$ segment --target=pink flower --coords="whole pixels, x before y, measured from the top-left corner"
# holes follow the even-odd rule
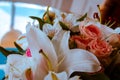
[[[86,48],[88,44],[91,40],[91,39],[80,36],[76,35],[74,36],[73,37],[72,35],[71,40],[75,42],[77,46],[77,48],[86,49]]]
[[[105,57],[109,56],[112,51],[112,46],[107,43],[106,41],[98,39],[95,39],[91,41],[88,45],[88,50],[94,54],[99,58],[101,57]]]
[[[92,25],[86,26],[80,26],[80,31],[81,35],[83,35],[85,37],[93,39],[96,38],[101,38],[102,36],[102,34],[100,30],[97,26],[90,24]]]
[[[30,49],[28,48],[26,51],[26,56],[28,57],[32,57]]]
[[[80,26],[80,35],[75,35],[71,37],[71,40],[76,42],[74,43],[76,43],[78,48],[86,49],[86,48],[90,42],[96,38],[102,39],[100,38],[102,38],[102,34],[98,27],[94,25],[90,25],[88,26]]]

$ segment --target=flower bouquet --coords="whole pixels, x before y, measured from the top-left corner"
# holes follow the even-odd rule
[[[4,71],[5,71],[5,76],[4,80],[115,80],[120,80],[120,60],[119,62],[120,56],[120,52],[119,54],[120,46],[120,41],[119,28],[118,28],[114,30],[110,28],[108,24],[104,25],[100,23],[100,18],[96,17],[93,18],[95,19],[88,18],[87,13],[84,15],[77,15],[70,13],[66,13],[54,10],[55,11],[50,11],[48,7],[44,15],[43,14],[43,18],[39,18],[34,16],[29,17],[35,20],[35,22],[31,23],[28,23],[26,27],[26,34],[21,35],[15,43],[14,43],[18,51],[9,51],[5,49],[2,47],[0,47],[0,51],[4,53],[3,54],[7,56],[7,60]],[[35,25],[36,20],[40,24],[36,24]]]

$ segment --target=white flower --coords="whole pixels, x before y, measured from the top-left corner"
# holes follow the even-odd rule
[[[56,36],[57,32],[58,34],[61,29],[62,29],[58,22],[56,22],[52,25],[47,23],[43,25],[43,32],[45,33],[50,37],[54,37],[55,34]]]
[[[65,13],[60,13],[62,14],[58,14],[55,19],[54,22],[58,22],[61,21],[68,26],[69,30],[70,29],[74,27],[79,25],[79,21],[78,23],[77,20],[80,16],[72,14],[72,13],[67,14]],[[64,17],[63,18],[63,16],[64,16]]]
[[[20,55],[16,54],[12,54],[8,56],[7,59],[7,63],[5,69],[5,75],[8,76],[8,80],[18,80],[22,79],[23,80],[25,77],[22,76],[26,70],[30,68],[30,63],[27,57],[25,56]],[[26,64],[27,64],[27,65],[26,66]]]
[[[76,71],[91,72],[95,72],[100,70],[101,69],[100,64],[96,57],[91,53],[87,51],[80,49],[72,49],[70,50],[68,46],[68,41],[70,36],[70,32],[65,32],[62,36],[60,40],[60,41],[55,40],[55,42],[53,39],[53,43],[51,42],[47,36],[47,35],[37,28],[31,25],[27,26],[27,36],[29,47],[31,51],[33,61],[34,65],[32,67],[33,76],[33,80],[41,80],[46,79],[47,75],[49,75],[49,72],[55,73],[56,75],[62,72],[66,72],[67,73],[67,77],[68,79],[72,72]],[[55,47],[59,47],[58,52]],[[55,43],[57,42],[61,42],[57,45]],[[41,52],[38,51],[43,50],[44,54]],[[54,43],[54,47],[53,45]]]
[[[71,29],[71,27],[79,25],[79,22],[75,21],[80,17],[78,16],[77,16],[71,13],[70,15],[69,13],[63,21],[66,21],[64,22],[70,26]]]

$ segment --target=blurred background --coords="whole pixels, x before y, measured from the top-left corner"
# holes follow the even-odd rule
[[[46,6],[50,6],[54,8],[58,8],[56,9],[67,12],[72,12],[77,14],[81,14],[81,15],[87,12],[89,12],[89,16],[93,16],[92,15],[96,10],[97,12],[97,4],[100,4],[104,1],[102,0],[0,0],[0,45],[4,47],[14,47],[14,45],[13,43],[17,38],[20,34],[25,33],[25,27],[28,22],[31,22],[31,18],[30,20],[29,16],[33,16],[42,17],[42,16],[46,9]]]

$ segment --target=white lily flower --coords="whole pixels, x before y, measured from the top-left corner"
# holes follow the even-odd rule
[[[62,29],[58,22],[56,22],[52,25],[47,23],[43,25],[43,32],[47,34],[49,37],[54,37],[54,35],[55,35]]]
[[[36,27],[29,25],[31,24],[28,24],[27,29],[27,37],[29,45],[32,55],[33,61],[34,61],[34,65],[32,69],[34,69],[33,71],[34,77],[35,79],[33,80],[43,80],[43,79],[47,72],[46,70],[48,69],[46,66],[46,62],[44,58],[39,52],[41,49],[46,53],[46,55],[50,57],[50,62],[52,62],[52,64],[51,64],[54,70],[55,68],[56,70],[56,66],[57,62],[58,62],[56,53],[52,44],[45,33],[44,33],[37,28],[34,28]],[[41,74],[43,75],[38,75]]]
[[[72,14],[68,14],[65,19],[66,20],[62,20],[66,22],[64,23],[67,23],[70,27],[71,29],[71,27],[79,25],[79,22],[75,21],[80,17],[78,16],[77,16],[71,13]]]
[[[54,22],[58,22],[61,21],[68,26],[69,30],[70,29],[78,25],[79,25],[80,22],[75,21],[80,17],[80,16],[72,14],[73,13],[65,14],[67,13],[63,13],[64,17],[62,16],[62,12],[61,14],[58,14],[55,19]]]
[[[5,72],[6,78],[8,75],[8,79],[6,80],[18,80],[22,79],[23,80],[25,77],[22,76],[26,70],[30,68],[30,64],[28,58],[25,56],[20,55],[16,54],[12,54],[8,56],[7,59],[7,63],[5,67]],[[26,66],[26,64],[27,64],[27,65]]]
[[[58,73],[66,71],[65,72],[67,73],[67,77],[69,77],[72,72],[76,71],[91,72],[95,72],[100,70],[101,69],[100,64],[96,57],[91,53],[87,51],[80,49],[74,49],[70,50],[68,46],[68,41],[70,36],[70,32],[66,32],[64,33],[62,38],[57,42],[61,42],[60,43],[59,45],[56,45],[50,41],[48,37],[46,36],[44,32],[43,32],[37,28],[29,24],[28,23],[27,30],[27,36],[28,42],[31,52],[33,60],[34,65],[33,65],[32,69],[33,75],[33,80],[43,80],[47,78],[47,74],[49,77],[49,73],[51,70],[52,74],[54,72],[57,76]],[[60,48],[57,52],[54,47],[59,47]],[[38,51],[43,50],[44,53]],[[58,76],[57,78],[59,78]]]

